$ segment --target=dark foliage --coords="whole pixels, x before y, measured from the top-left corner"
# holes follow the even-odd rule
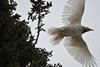
[[[37,35],[35,39],[35,41],[33,45],[34,47],[37,43],[38,39],[40,35],[41,30],[42,31],[46,31],[43,29],[44,23],[41,22],[43,22],[42,19],[49,13],[50,13],[49,9],[52,5],[52,2],[47,2],[43,0],[30,0],[30,1],[32,5],[31,11],[27,14],[29,14],[28,19],[29,21],[29,19],[33,21],[36,20],[37,20],[38,24],[36,28],[37,30]]]
[[[14,14],[14,12],[16,9],[17,3],[12,0],[0,0],[0,67],[27,67],[25,66],[31,67],[61,67],[63,66],[58,63],[58,64],[51,65],[53,64],[48,64],[49,58],[47,58],[52,56],[52,52],[48,52],[44,49],[40,48],[36,48],[36,47],[32,45],[35,45],[38,41],[39,34],[38,32],[38,37],[35,39],[34,38],[32,35],[30,28],[27,24],[29,23],[24,20],[20,21],[20,17],[22,17],[18,14]],[[32,9],[34,12],[29,13],[33,15],[33,13],[36,12],[36,17],[38,17],[39,21],[38,19],[39,23],[43,17],[44,18],[44,16],[42,17],[40,16],[42,16],[41,12],[44,12],[44,15],[46,15],[47,14],[49,9],[47,10],[45,7],[42,11],[42,7],[40,12],[39,8],[36,9],[35,7],[33,8]],[[40,25],[40,22],[39,25],[37,27],[38,30],[42,30],[42,26],[44,25]],[[38,0],[39,2],[41,1],[41,3],[38,4],[42,4],[42,1],[42,0]],[[47,2],[48,5],[50,5],[52,4]],[[32,3],[34,2],[38,2],[36,1],[31,1]],[[34,42],[36,43],[32,43],[34,40],[36,41]],[[29,18],[32,16],[30,15],[29,15],[30,17]],[[45,3],[44,0],[43,3]],[[44,5],[46,8],[45,4]],[[49,8],[48,6],[47,8]],[[29,66],[28,65],[29,63]]]

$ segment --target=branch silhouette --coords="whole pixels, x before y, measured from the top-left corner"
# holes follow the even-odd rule
[[[37,30],[37,35],[35,39],[35,42],[33,43],[33,47],[37,44],[40,34],[41,31],[45,31],[43,27],[45,24],[41,22],[43,22],[42,19],[49,13],[50,13],[49,9],[52,5],[52,2],[47,2],[49,1],[46,2],[42,0],[36,0],[38,1],[33,0],[30,0],[32,4],[32,6],[31,11],[27,14],[29,14],[28,19],[28,20],[31,19],[32,21],[37,20],[38,22],[38,24],[36,28]]]

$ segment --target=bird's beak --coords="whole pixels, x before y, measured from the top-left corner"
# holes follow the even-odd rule
[[[95,31],[92,29],[90,29],[90,31]]]

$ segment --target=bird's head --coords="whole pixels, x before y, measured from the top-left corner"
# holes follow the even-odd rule
[[[90,31],[92,31],[94,30],[88,27],[83,27],[83,33]]]

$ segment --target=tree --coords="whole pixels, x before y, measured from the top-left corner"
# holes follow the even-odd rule
[[[41,27],[45,24],[41,24],[42,20],[43,17],[44,19],[44,17],[49,11],[47,9],[45,10],[44,8],[49,8],[49,7],[47,7],[48,4],[50,7],[51,2],[49,4],[48,1],[46,6],[45,5],[45,1],[40,0],[34,1],[36,0],[31,0],[32,4],[34,2],[36,6],[43,4],[44,4],[45,7],[43,7],[43,10],[38,9],[37,10],[33,4],[32,7],[33,5],[32,11],[34,11],[29,13],[29,18],[30,20],[30,16],[33,21],[36,19],[38,19],[38,25],[36,29],[38,29],[38,33],[36,39],[32,35],[30,28],[27,24],[30,23],[23,20],[21,22],[20,17],[22,17],[18,14],[13,12],[16,10],[17,3],[13,0],[0,0],[0,67],[26,67],[28,64],[28,67],[59,67],[63,66],[58,63],[59,64],[48,64],[49,58],[47,58],[52,56],[52,52],[47,52],[46,49],[38,48],[35,47],[36,43],[37,44],[40,32],[40,31],[45,30]],[[36,15],[33,15],[33,13],[34,13],[35,11],[36,13]],[[44,14],[41,14],[41,12],[42,12],[44,11]],[[35,41],[34,43],[32,42]]]
[[[30,1],[32,5],[31,11],[27,14],[29,14],[28,19],[28,20],[31,19],[32,21],[37,20],[38,24],[36,28],[37,30],[37,35],[35,41],[33,45],[34,47],[36,45],[41,31],[45,31],[43,28],[43,27],[45,24],[41,22],[43,22],[42,19],[49,13],[50,13],[49,9],[52,5],[52,2],[48,3],[50,2],[46,2],[43,0],[35,0],[37,1],[33,0],[30,0]]]

